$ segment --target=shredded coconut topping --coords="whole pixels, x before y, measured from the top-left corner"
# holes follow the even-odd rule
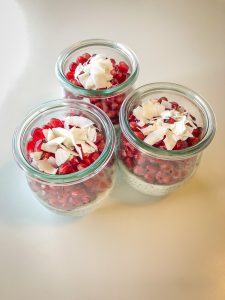
[[[145,137],[144,142],[150,145],[153,145],[163,140],[167,150],[172,150],[175,146],[178,140],[182,140],[183,141],[190,137],[193,137],[192,133],[193,129],[197,128],[192,119],[191,115],[182,107],[177,110],[172,108],[171,103],[163,100],[160,104],[157,100],[145,100],[142,104],[138,106],[133,110],[133,114],[137,120],[137,125],[139,126],[139,130],[143,133]]]
[[[83,159],[83,155],[92,153],[99,150],[95,144],[97,136],[97,129],[94,124],[91,120],[85,117],[81,116],[67,116],[64,121],[64,128],[59,127],[50,129],[44,129],[43,132],[46,142],[41,145],[41,151],[33,152],[30,155],[31,160],[31,165],[46,173],[51,174],[56,174],[59,167],[67,161],[77,156],[82,160]],[[49,156],[51,157],[42,159],[43,152],[53,153],[55,157]]]
[[[110,88],[112,85],[110,81],[111,81],[113,77],[111,74],[112,69],[113,71],[113,66],[111,60],[103,55],[101,54],[97,54],[99,55],[92,56],[86,63],[78,65],[75,71],[74,78],[81,83],[84,88],[87,89],[95,90],[103,88]]]

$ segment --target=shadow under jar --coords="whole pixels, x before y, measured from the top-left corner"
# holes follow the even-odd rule
[[[77,216],[82,216],[92,211],[101,205],[103,200],[111,190],[114,182],[115,164],[114,151],[116,142],[115,131],[113,126],[110,120],[105,113],[93,105],[80,101],[73,101],[62,99],[46,102],[29,113],[15,132],[13,142],[13,148],[14,156],[18,164],[25,173],[29,185],[38,200],[46,207],[56,212],[63,214],[69,214]],[[28,143],[34,134],[34,128],[42,128],[48,124],[49,120],[63,120],[69,116],[82,116],[91,120],[104,137],[104,147],[101,151],[100,156],[95,159],[92,163],[79,171],[73,172],[69,174],[48,174],[31,165],[29,158]],[[36,147],[41,143],[35,139]]]
[[[139,65],[135,53],[123,44],[101,39],[92,39],[79,42],[64,50],[59,56],[56,65],[56,75],[63,88],[64,96],[67,98],[73,98],[88,101],[100,108],[108,115],[114,125],[119,124],[119,112],[121,105],[125,98],[132,90],[132,88],[137,78],[139,70]],[[108,87],[97,88],[97,86],[93,86],[87,84],[88,88],[84,88],[77,77],[80,72],[76,73],[80,67],[89,65],[90,59],[97,55],[102,55],[112,61],[112,69],[107,76],[111,76],[111,80]],[[94,78],[94,83],[100,79],[100,85],[104,79],[102,73],[106,72],[102,68],[104,61],[100,61],[100,63],[96,65],[96,61],[91,70],[86,70],[84,75],[97,74]],[[84,71],[81,70],[81,76]]]
[[[125,179],[134,189],[157,198],[164,196],[175,190],[190,178],[194,173],[199,163],[202,151],[209,145],[213,138],[215,133],[215,117],[210,107],[203,98],[191,90],[183,86],[171,83],[153,83],[141,87],[132,92],[126,99],[123,104],[120,111],[120,120],[121,132],[118,151],[118,162],[122,173]],[[147,101],[161,102],[160,98],[166,101],[162,103],[170,107],[165,109],[164,115],[166,115],[171,108],[173,102],[173,108],[182,111],[183,115],[187,112],[193,117],[192,121],[196,124],[197,129],[193,130],[194,135],[185,141],[179,141],[171,151],[165,147],[165,143],[161,141],[153,145],[149,145],[144,139],[147,137],[143,135],[143,128],[150,126],[139,123],[140,127],[133,121],[134,117],[133,113],[135,108]],[[175,121],[168,118],[165,122],[173,124]],[[155,137],[150,135],[155,132],[152,131],[149,135],[150,140]],[[152,124],[158,119],[155,117]],[[163,135],[164,141],[167,135]]]

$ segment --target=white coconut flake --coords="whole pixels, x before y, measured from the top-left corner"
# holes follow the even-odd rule
[[[78,154],[74,151],[68,148],[62,144],[63,145],[60,145],[61,148],[67,152],[69,153],[67,154],[74,156],[78,156]]]
[[[50,162],[49,163],[48,159],[46,159],[38,161],[38,169],[43,172],[50,174],[56,174],[57,172],[57,168],[54,168]]]
[[[168,130],[167,134],[166,132],[166,138],[165,136],[164,143],[165,145],[167,150],[172,150],[175,146],[177,142],[178,141],[176,136],[172,131]]]
[[[142,104],[143,110],[143,116],[148,119],[159,116],[165,109],[165,107],[159,103],[158,102],[154,103],[153,101],[147,101]]]
[[[178,136],[182,136],[185,133],[186,129],[185,120],[186,122],[186,116],[183,116],[180,121],[174,123],[173,129],[172,130],[174,134]]]
[[[43,153],[44,152],[38,152],[40,151],[36,152],[31,152],[30,155],[31,158],[36,161],[40,160]]]
[[[69,159],[70,155],[68,152],[63,149],[58,149],[55,153],[55,159],[57,166],[61,166],[64,163]]]
[[[85,117],[81,116],[68,116],[70,117],[66,117],[65,120],[66,125],[70,125],[82,128],[90,127],[88,126],[94,125],[93,121],[92,121],[89,119]]]
[[[82,142],[81,145],[83,153],[88,154],[90,154],[96,151],[93,147],[84,142]]]
[[[162,140],[168,129],[162,127],[158,129],[148,135],[144,140],[144,142],[145,142],[150,145],[153,145],[158,142]]]
[[[56,159],[54,157],[50,156],[48,159],[49,163],[51,163],[52,166],[56,168],[57,168]]]
[[[81,141],[83,141],[87,140],[87,134],[85,129],[81,128],[78,128],[74,127],[70,130],[71,136],[70,134],[73,143],[78,144],[80,144]]]
[[[58,137],[68,137],[70,135],[70,131],[67,130],[63,128],[59,127],[57,128],[53,128],[52,130],[55,136]]]
[[[52,129],[48,128],[50,129],[43,129],[43,133],[47,141],[50,141],[56,137],[53,132]]]
[[[65,139],[65,137],[55,137],[57,138],[53,139],[46,144],[48,145],[59,145],[63,143]]]
[[[94,127],[89,127],[87,130],[87,136],[88,140],[92,142],[96,142],[97,134],[96,128]]]
[[[58,147],[59,146],[55,144],[49,145],[48,143],[44,143],[41,145],[41,149],[46,152],[55,153]]]

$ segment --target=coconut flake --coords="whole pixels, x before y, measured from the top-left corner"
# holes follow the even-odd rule
[[[50,145],[48,143],[44,143],[41,145],[41,149],[46,152],[55,153],[58,147],[59,146],[54,144]]]
[[[174,133],[170,130],[169,129],[167,133],[166,134],[166,138],[165,136],[164,143],[165,145],[167,150],[172,150],[175,146],[177,142],[177,138]]]
[[[70,135],[70,131],[67,130],[63,128],[59,127],[57,128],[53,128],[52,130],[55,136],[58,137],[68,137]]]
[[[67,152],[69,153],[67,154],[74,156],[78,156],[78,154],[74,151],[68,148],[62,144],[63,145],[60,145],[61,148]]]
[[[96,128],[94,127],[89,127],[87,131],[87,136],[88,140],[92,142],[96,142],[97,134]]]
[[[56,174],[57,170],[57,168],[54,168],[50,162],[49,163],[48,159],[46,159],[38,161],[38,169],[43,172],[50,174]]]
[[[49,163],[54,167],[57,168],[56,159],[52,156],[51,155],[48,159]]]
[[[82,142],[81,145],[83,153],[88,154],[92,153],[96,151],[93,147],[84,142]]]
[[[70,116],[65,118],[65,125],[66,123],[65,129],[66,127],[66,126],[70,125],[82,128],[85,128],[90,126],[94,124],[91,120],[85,117],[81,116]]]
[[[162,127],[158,129],[153,132],[152,132],[144,139],[144,143],[145,142],[150,145],[153,145],[158,142],[162,140],[168,129],[163,127]]]
[[[87,138],[86,130],[82,128],[78,128],[74,127],[70,130],[71,136],[70,134],[72,142],[76,144],[80,144],[81,141],[85,141]]]
[[[159,116],[165,109],[165,107],[159,103],[148,100],[149,101],[145,101],[142,105],[143,109],[143,116],[148,119]]]
[[[40,160],[43,153],[44,152],[38,152],[40,151],[36,152],[31,152],[30,155],[31,158],[36,161]]]
[[[43,133],[47,141],[50,141],[56,137],[53,132],[52,129],[48,128],[50,129],[43,129]]]
[[[66,162],[70,156],[70,154],[66,151],[62,149],[58,149],[55,153],[55,160],[57,165],[59,166]]]

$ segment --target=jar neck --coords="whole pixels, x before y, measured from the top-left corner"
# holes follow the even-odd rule
[[[110,96],[114,96],[119,94],[124,93],[129,90],[131,86],[135,83],[139,72],[139,64],[136,56],[134,52],[126,46],[122,44],[107,40],[101,39],[91,39],[76,43],[66,49],[60,54],[56,63],[55,69],[57,78],[66,89],[75,95],[80,96],[94,97],[98,96],[100,98],[104,98]],[[70,55],[83,48],[87,47],[91,47],[93,46],[102,46],[114,49],[124,54],[129,61],[131,67],[131,71],[129,76],[127,80],[117,86],[111,88],[99,90],[88,90],[74,85],[66,78],[64,70],[64,66],[66,61]]]
[[[216,123],[214,114],[211,108],[207,102],[199,95],[193,91],[183,86],[172,83],[161,82],[145,85],[135,90],[126,98],[121,107],[119,117],[121,130],[124,135],[129,142],[135,147],[141,151],[147,154],[158,158],[174,160],[181,159],[193,156],[197,154],[203,150],[209,145],[213,138],[215,134],[216,128]],[[197,144],[187,148],[179,150],[165,150],[149,145],[136,137],[134,133],[131,129],[129,124],[128,117],[135,100],[149,93],[159,92],[163,92],[166,91],[175,92],[184,96],[195,104],[201,111],[205,119],[205,134]]]
[[[49,101],[36,108],[30,112],[21,124],[15,131],[13,139],[13,153],[16,160],[18,164],[26,174],[29,177],[38,181],[51,183],[60,185],[60,183],[64,185],[74,183],[78,183],[88,179],[92,177],[98,173],[107,165],[111,158],[114,152],[116,141],[115,130],[110,120],[106,114],[91,104],[77,100],[78,101],[73,101],[62,99],[58,99],[60,100]],[[105,147],[100,156],[96,161],[86,168],[80,171],[74,173],[63,175],[53,175],[42,172],[30,165],[25,156],[23,149],[25,141],[24,142],[25,133],[31,122],[38,117],[48,113],[54,109],[64,109],[65,107],[83,110],[86,111],[91,111],[98,118],[101,123],[104,132],[105,138]]]

